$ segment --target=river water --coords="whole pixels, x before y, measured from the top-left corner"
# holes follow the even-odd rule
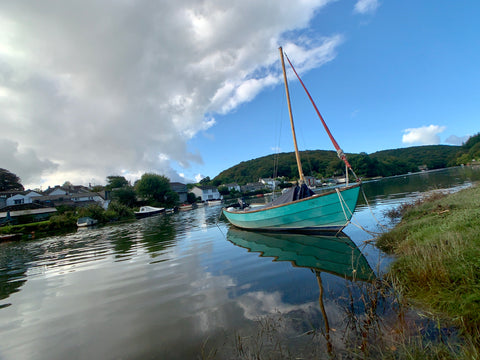
[[[374,233],[393,225],[385,216],[386,211],[427,191],[467,187],[480,179],[480,170],[465,167],[409,175],[367,182],[363,186],[369,206],[362,200],[353,216],[354,223],[348,226],[340,240],[307,235],[285,236],[239,231],[220,219],[221,206],[206,207],[174,214],[157,216],[129,223],[80,230],[75,233],[22,242],[0,244],[0,359],[138,359],[259,358],[268,351],[269,358],[320,358],[332,351],[341,353],[360,341],[351,319],[365,319],[366,304],[363,286],[382,274],[392,259],[376,249],[370,241]],[[387,297],[374,307],[385,323],[395,323],[395,313]]]

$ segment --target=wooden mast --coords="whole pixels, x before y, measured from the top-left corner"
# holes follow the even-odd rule
[[[306,183],[305,182],[304,176],[303,172],[299,153],[297,143],[295,130],[291,106],[289,91],[285,66],[284,60],[283,51],[282,47],[279,47],[281,61],[284,78],[285,88],[286,94],[289,113],[291,127],[294,145],[296,159],[300,180],[300,184]]]

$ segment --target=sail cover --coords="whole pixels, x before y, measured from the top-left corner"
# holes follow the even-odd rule
[[[279,197],[266,205],[266,207],[270,207],[280,205],[309,197],[315,194],[305,183],[300,186],[296,186],[291,188]]]

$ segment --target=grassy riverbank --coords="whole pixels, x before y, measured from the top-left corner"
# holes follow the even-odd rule
[[[402,206],[397,215],[402,218],[397,226],[378,240],[377,246],[387,252],[395,254],[397,258],[389,273],[390,279],[397,283],[404,294],[418,305],[439,315],[448,317],[471,337],[478,347],[480,340],[480,185],[451,194],[434,194],[415,203]]]

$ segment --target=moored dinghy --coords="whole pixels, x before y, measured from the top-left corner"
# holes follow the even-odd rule
[[[316,194],[308,188],[305,182],[296,139],[295,130],[291,108],[290,98],[282,48],[279,48],[283,72],[293,140],[299,176],[299,185],[291,189],[276,200],[262,207],[253,208],[240,206],[236,208],[232,207],[223,209],[223,213],[231,224],[244,229],[289,231],[302,230],[329,231],[340,231],[348,224],[356,207],[360,189],[360,183],[357,177],[357,183],[350,185],[348,181],[348,169],[355,175],[345,155],[330,132],[308,91],[288,58],[289,63],[309,97],[339,156],[346,163],[346,186],[321,194]]]
[[[159,208],[151,206],[143,206],[138,210],[140,211],[135,212],[136,219],[137,218],[143,218],[152,216],[157,215],[164,212],[165,210],[165,208]]]

